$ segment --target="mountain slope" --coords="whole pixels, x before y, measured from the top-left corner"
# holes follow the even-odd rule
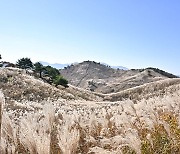
[[[114,69],[108,66],[92,61],[84,61],[84,62],[70,66],[60,70],[61,74],[66,78],[68,79],[69,83],[75,86],[83,88],[89,90],[101,93],[112,93],[121,91],[148,83],[156,81],[163,80],[169,78],[173,78],[177,77],[173,75],[158,69],[151,68],[143,69],[124,70],[118,69]]]
[[[22,102],[31,101],[37,102],[44,101],[55,101],[60,100],[63,102],[69,100],[88,100],[95,101],[102,100],[100,97],[90,92],[76,88],[71,86],[67,89],[60,86],[57,89],[56,87],[44,82],[43,80],[37,79],[33,76],[31,76],[24,71],[24,70],[16,68],[1,68],[0,71],[0,85],[1,89],[5,96],[7,104],[7,107],[14,108],[14,103],[18,101],[19,102],[24,101]]]

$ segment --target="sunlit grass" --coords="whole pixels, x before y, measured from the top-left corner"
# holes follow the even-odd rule
[[[81,91],[75,91],[75,87],[66,91],[69,93],[62,97],[61,97],[65,92],[62,90],[54,89],[41,81],[38,81],[31,77],[19,79],[14,77],[13,72],[6,72],[3,77],[7,76],[8,80],[2,82],[7,82],[13,89],[12,94],[9,94],[10,98],[6,97],[6,103],[3,94],[0,94],[0,103],[3,104],[2,127],[1,132],[1,154],[15,154],[19,153],[26,154],[73,154],[80,153],[85,154],[87,153],[108,154],[180,154],[180,87],[178,79],[174,80],[167,80],[167,84],[163,81],[155,84],[149,84],[145,87],[131,89],[128,94],[129,96],[133,95],[133,100],[125,99],[121,101],[111,102],[86,101],[86,99],[76,99],[74,95]],[[52,89],[52,93],[47,96],[55,98],[56,93],[61,91],[64,93],[58,94],[58,99],[52,99],[45,97],[46,99],[42,100],[37,98],[44,96],[48,90],[49,93]],[[28,86],[30,93],[22,94],[19,87],[23,87]],[[32,92],[32,101],[28,100]],[[8,89],[5,89],[5,94],[9,93]],[[146,99],[139,98],[143,96],[147,96]],[[12,85],[19,82],[18,86],[14,86]],[[118,93],[115,97],[122,97]],[[33,84],[38,87],[32,87],[32,82]],[[157,91],[156,95],[152,94]],[[22,99],[25,95],[27,98]],[[15,76],[18,76],[17,71]],[[86,95],[88,98],[90,95]],[[113,97],[111,94],[109,97]],[[41,93],[42,95],[38,97]]]

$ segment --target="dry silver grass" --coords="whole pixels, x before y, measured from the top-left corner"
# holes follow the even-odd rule
[[[127,89],[127,90],[122,91],[115,93],[108,94],[104,95],[100,94],[102,98],[103,96],[104,98],[104,100],[113,101],[113,102],[120,101],[124,100],[124,99],[139,100],[144,99],[142,98],[148,99],[155,96],[166,95],[167,91],[174,92],[179,89],[180,79],[178,78],[175,79],[166,79],[150,83],[149,83],[142,85]]]
[[[65,120],[61,126],[59,124],[57,133],[58,139],[58,144],[61,150],[64,154],[75,154],[77,152],[78,144],[79,146],[80,133],[76,124],[72,118],[67,116],[68,117],[64,117],[65,119]]]
[[[1,132],[2,118],[2,112],[5,101],[3,93],[0,91],[0,144],[1,142]]]
[[[116,154],[123,153],[135,153],[139,154],[158,153],[162,153],[166,154],[171,153],[180,153],[180,89],[180,85],[178,84],[166,88],[164,97],[163,95],[156,96],[152,95],[152,97],[147,99],[136,100],[136,102],[129,100],[114,102],[97,102],[75,101],[68,101],[61,99],[54,102],[50,100],[37,102],[19,101],[13,104],[17,107],[12,110],[4,110],[2,126],[1,154],[10,153],[14,154],[19,152],[24,153],[36,154],[61,153],[67,154],[74,153],[112,153]],[[171,84],[172,80],[168,84],[163,83],[156,86],[157,89],[161,89],[167,85]],[[150,89],[154,90],[151,86],[146,89]]]

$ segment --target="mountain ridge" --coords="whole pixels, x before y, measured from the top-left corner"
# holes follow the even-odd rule
[[[117,92],[145,84],[146,83],[162,80],[169,78],[178,78],[178,77],[172,74],[156,68],[151,68],[151,67],[144,69],[132,69],[128,70],[114,69],[107,65],[106,65],[92,61],[85,61],[80,63],[63,68],[65,69],[60,69],[60,73],[66,78],[69,80],[69,83],[75,86],[86,89],[92,91],[103,93],[110,93]]]
[[[39,62],[46,66],[48,66],[48,65],[58,69],[63,69],[63,68],[71,65],[78,64],[78,62],[68,63],[63,64],[59,63],[50,63],[42,61]],[[116,66],[110,65],[106,63],[102,62],[99,63],[107,66],[109,66],[115,69],[119,69],[128,70],[128,68],[123,66]],[[80,61],[79,63],[81,63]]]

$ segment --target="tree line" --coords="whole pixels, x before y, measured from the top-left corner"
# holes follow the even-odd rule
[[[35,74],[35,75],[51,84],[55,84],[55,86],[61,85],[65,87],[68,87],[68,81],[60,74],[59,70],[50,66],[44,66],[39,62],[37,62],[33,64],[33,63],[30,58],[22,58],[18,60],[16,64],[18,68],[24,69],[27,70],[32,70]]]

